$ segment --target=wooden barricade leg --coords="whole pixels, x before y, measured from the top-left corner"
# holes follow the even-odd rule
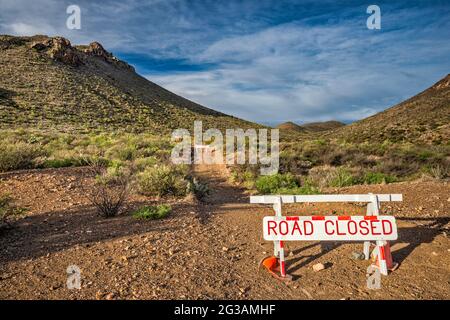
[[[279,202],[273,204],[273,208],[275,213],[275,216],[280,217],[282,216],[282,209],[281,198],[280,196]],[[278,258],[279,257],[280,245],[280,241],[274,241],[274,256]]]
[[[376,241],[376,248],[373,253],[374,256],[376,256],[376,263],[382,275],[388,275],[388,270],[394,270],[399,264],[394,263],[392,257],[388,241]],[[380,209],[380,203],[376,195],[372,195],[372,201],[371,203],[373,211],[372,210],[373,215],[378,216]]]
[[[284,281],[288,281],[292,280],[292,276],[286,274],[286,270],[284,248],[284,241],[274,241],[274,257],[267,257],[262,260],[260,264],[266,268],[271,275],[280,280]],[[277,201],[273,204],[273,208],[275,212],[275,217],[282,217],[282,199],[280,196]],[[280,275],[277,274],[279,271]]]
[[[284,245],[283,241],[276,241],[275,246],[276,246],[278,251],[278,255],[275,255],[278,257],[280,266],[280,273],[281,277],[285,277],[286,275],[285,266]],[[274,204],[275,214],[278,217],[282,217],[282,199],[283,198],[279,197],[277,203]]]
[[[363,251],[365,258],[365,260],[369,260],[370,258],[370,248],[371,242],[369,241],[365,241],[364,244]],[[372,216],[373,213],[372,204],[370,201],[367,205],[366,217],[367,216]]]

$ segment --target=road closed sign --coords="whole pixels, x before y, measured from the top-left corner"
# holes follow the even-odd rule
[[[263,225],[264,239],[270,241],[350,241],[396,240],[398,236],[396,222],[395,218],[391,216],[306,216],[284,217],[268,216],[263,219]]]

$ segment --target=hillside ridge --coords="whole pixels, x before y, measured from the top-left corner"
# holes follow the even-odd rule
[[[354,142],[374,141],[408,142],[426,144],[446,144],[450,139],[450,73],[430,87],[410,98],[400,103],[371,116],[327,133],[328,137],[338,138]]]
[[[94,42],[88,45],[72,45],[69,40],[62,37],[51,37],[40,35],[28,37],[19,37],[4,35],[0,37],[0,72],[3,76],[0,80],[0,128],[30,127],[43,129],[54,128],[65,131],[118,130],[163,133],[179,128],[191,128],[195,119],[203,121],[204,128],[245,128],[262,126],[208,108],[177,95],[161,87],[136,73],[133,67],[115,57],[98,42]]]

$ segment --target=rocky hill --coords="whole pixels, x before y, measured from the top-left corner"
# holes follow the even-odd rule
[[[237,128],[258,127],[258,125],[209,109],[175,94],[149,81],[135,72],[133,67],[115,57],[96,42],[86,46],[73,46],[66,38],[45,36],[17,37],[2,35],[0,41],[0,128],[27,128],[56,129],[64,131],[123,130],[137,132],[169,133],[176,128],[191,128],[195,120],[202,120],[204,128],[212,127],[221,129],[228,128]]]
[[[317,132],[321,132],[336,129],[345,126],[345,124],[341,122],[337,121],[327,121],[323,122],[317,122],[307,123],[300,126],[308,131]]]
[[[299,125],[289,121],[278,125],[276,128],[282,130],[286,130],[300,132],[305,132],[306,130]]]
[[[309,133],[318,133],[326,131],[331,130],[345,126],[345,124],[337,121],[316,122],[308,123],[301,125],[288,121],[277,126],[276,128],[283,130],[292,132]]]
[[[388,140],[392,142],[398,142],[405,141],[424,144],[447,144],[450,140],[450,76],[449,74],[431,87],[405,101],[386,110],[367,118],[338,129],[329,134],[330,137],[336,137],[355,142],[374,141],[382,142]]]

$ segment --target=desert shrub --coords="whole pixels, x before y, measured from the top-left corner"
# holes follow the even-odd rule
[[[0,228],[3,227],[9,217],[14,214],[13,210],[11,210],[11,204],[10,206],[11,200],[12,199],[8,196],[10,195],[0,195]]]
[[[152,220],[157,219],[161,219],[165,217],[169,214],[171,213],[172,209],[170,205],[161,204],[163,205],[151,206],[145,206],[140,208],[132,213],[133,217],[137,219],[150,219]]]
[[[260,176],[256,181],[255,185],[258,192],[262,194],[273,194],[279,192],[280,189],[285,191],[289,189],[294,189],[300,187],[299,183],[295,176],[289,173],[285,174],[277,174],[264,176]]]
[[[302,195],[307,195],[320,194],[320,190],[316,186],[315,187],[311,181],[307,180],[301,187],[289,188],[281,188],[276,191],[277,194]]]
[[[342,187],[354,185],[358,183],[357,179],[353,176],[349,170],[344,168],[340,167],[333,173],[333,176],[330,181],[330,186],[333,187]]]
[[[303,175],[307,173],[310,168],[314,165],[314,162],[301,154],[297,154],[290,152],[283,152],[280,155],[280,160],[279,169],[280,173],[287,173],[289,172],[295,175]]]
[[[154,166],[159,162],[158,159],[152,156],[149,157],[139,158],[138,158],[134,160],[134,165],[135,165],[137,170],[140,171],[146,170],[144,169],[148,167]]]
[[[231,173],[229,179],[231,183],[242,185],[248,189],[253,189],[258,175],[257,172],[258,168],[255,166],[246,166],[243,165],[239,166],[235,166],[231,169]]]
[[[118,151],[118,158],[123,161],[132,160],[135,158],[136,151],[136,147],[132,145],[130,146],[126,146],[122,148]]]
[[[43,155],[43,149],[38,145],[30,144],[22,142],[16,143],[0,143],[0,172],[22,169],[32,168],[34,165],[33,161],[37,158]]]
[[[436,179],[443,179],[449,176],[449,167],[445,167],[442,165],[438,164],[430,167],[430,172],[432,176]]]
[[[207,184],[199,181],[194,177],[195,178],[192,178],[188,179],[188,183],[186,192],[194,194],[197,199],[201,200],[207,196],[210,192],[210,190]]]
[[[326,166],[318,166],[313,168],[309,171],[308,178],[311,184],[315,186],[320,189],[323,188],[330,186],[331,182],[334,178],[336,174],[336,168],[328,165],[324,165]]]
[[[417,162],[400,159],[395,159],[390,158],[386,159],[383,159],[376,167],[377,172],[381,172],[385,174],[401,177],[407,176],[416,172],[419,170],[420,166]]]
[[[372,184],[391,183],[397,181],[396,177],[378,172],[366,172],[363,178],[363,182],[366,184]]]
[[[38,166],[40,167],[49,168],[59,168],[77,166],[85,165],[86,163],[85,159],[81,158],[64,158],[60,159],[56,158],[58,159],[44,159],[42,165]]]
[[[20,208],[14,205],[13,203],[13,199],[7,194],[0,194],[0,229],[7,225],[8,221],[11,217],[16,216],[25,212],[26,211],[24,208]]]
[[[95,177],[94,184],[85,193],[88,199],[95,207],[99,215],[105,217],[112,217],[121,213],[129,195],[131,183],[132,174],[124,169],[113,173],[109,171],[104,163],[97,161],[93,161],[90,165],[90,171]]]
[[[139,174],[138,179],[139,191],[143,194],[151,196],[159,196],[159,197],[167,195],[179,196],[183,196],[187,194],[188,181],[185,179],[186,175],[186,170],[183,168],[165,165],[155,165],[157,166],[147,168]]]
[[[449,168],[450,167],[439,164],[433,164],[435,165],[430,165],[422,167],[422,172],[434,178],[435,179],[444,179],[449,176]]]

